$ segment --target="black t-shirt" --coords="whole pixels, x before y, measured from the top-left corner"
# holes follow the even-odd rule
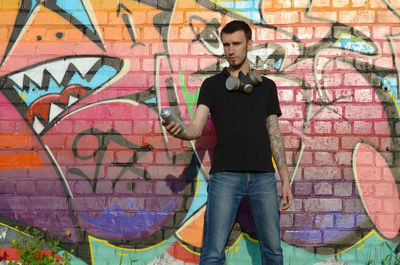
[[[222,72],[208,78],[202,83],[198,100],[197,105],[203,104],[209,107],[212,120],[216,129],[217,143],[214,150],[214,155],[211,168],[209,173],[233,171],[273,172],[274,168],[272,163],[269,137],[266,127],[266,117],[272,114],[281,115],[275,82],[263,76],[263,82],[255,86],[250,94],[246,94],[238,91],[228,91],[225,86],[225,81],[230,75],[226,68]]]

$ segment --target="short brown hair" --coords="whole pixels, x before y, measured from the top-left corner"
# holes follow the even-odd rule
[[[247,23],[243,21],[239,20],[234,20],[225,25],[223,29],[221,30],[221,34],[220,34],[222,37],[222,34],[231,34],[237,31],[242,30],[244,31],[245,35],[247,41],[251,40],[252,36],[252,32],[251,29]]]

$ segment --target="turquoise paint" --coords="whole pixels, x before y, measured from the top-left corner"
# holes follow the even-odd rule
[[[93,265],[118,265],[121,260],[122,255],[122,260],[121,265],[131,265],[130,261],[137,261],[131,264],[148,264],[155,259],[165,253],[166,249],[173,243],[176,241],[175,237],[170,237],[169,239],[157,246],[151,247],[146,250],[124,249],[119,249],[111,245],[95,240],[91,240],[91,247],[93,254],[94,259],[92,262]]]
[[[64,11],[69,14],[73,17],[78,20],[84,25],[89,28],[92,32],[96,32],[88,14],[84,5],[81,0],[57,0],[57,5]]]

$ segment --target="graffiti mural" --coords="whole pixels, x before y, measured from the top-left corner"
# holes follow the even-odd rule
[[[248,57],[253,67],[276,82],[283,115],[280,120],[295,198],[292,207],[281,215],[281,231],[285,263],[314,264],[341,264],[378,263],[399,258],[400,201],[399,194],[400,162],[399,56],[400,48],[400,5],[398,1],[382,0],[348,1],[255,0],[231,1],[205,0],[112,0],[108,1],[96,0],[14,0],[0,2],[0,263],[18,259],[10,244],[17,235],[31,236],[25,228],[34,227],[53,238],[60,240],[63,251],[69,252],[70,264],[195,264],[199,262],[209,169],[215,143],[215,129],[209,119],[199,140],[187,142],[170,137],[161,125],[159,115],[161,108],[168,106],[186,122],[193,118],[200,86],[203,80],[227,67],[219,34],[223,26],[233,19],[243,19],[252,25],[254,46]],[[241,205],[226,249],[228,264],[260,264],[259,246],[246,198]]]

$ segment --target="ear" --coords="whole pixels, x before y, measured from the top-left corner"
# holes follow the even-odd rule
[[[251,51],[252,49],[253,41],[251,40],[250,39],[247,43],[247,51]]]

